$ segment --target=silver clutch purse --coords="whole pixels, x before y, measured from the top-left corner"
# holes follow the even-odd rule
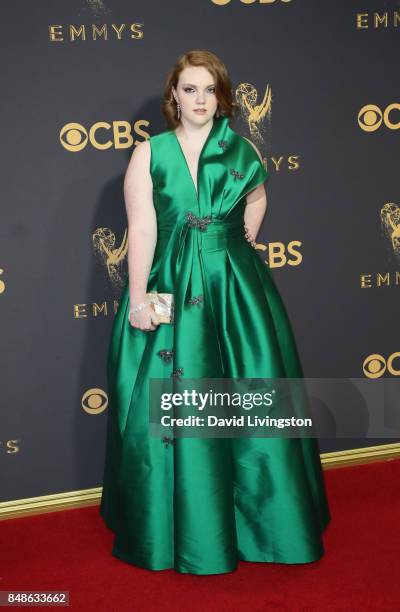
[[[166,293],[150,292],[146,294],[146,300],[150,303],[152,308],[158,317],[160,323],[174,323],[174,296],[170,293]]]

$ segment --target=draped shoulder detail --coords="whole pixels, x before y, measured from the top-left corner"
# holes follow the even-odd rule
[[[246,195],[261,184],[263,184],[269,175],[267,170],[250,142],[240,135],[241,145],[246,152],[245,154],[246,158],[246,163],[248,170],[248,175],[247,182],[245,186]]]
[[[226,218],[241,200],[267,178],[268,173],[253,146],[243,137],[230,128],[228,116],[214,119],[213,125],[201,151],[198,164],[197,192],[184,155],[174,131],[165,131],[150,138],[151,150],[151,172],[155,193],[155,205],[163,214],[168,208],[171,212],[173,198],[179,198],[187,204],[185,209],[191,209],[193,213],[208,216]]]

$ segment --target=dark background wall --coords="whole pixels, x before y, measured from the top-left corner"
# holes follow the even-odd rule
[[[2,501],[101,486],[107,413],[106,356],[114,313],[127,271],[126,255],[116,252],[123,243],[126,221],[123,197],[123,178],[134,144],[166,128],[159,108],[165,75],[178,56],[193,48],[207,48],[219,55],[228,67],[242,110],[231,126],[256,143],[264,155],[268,171],[268,210],[258,240],[260,257],[270,265],[292,321],[306,377],[370,377],[363,364],[373,354],[382,355],[384,362],[400,348],[398,328],[399,245],[385,228],[398,226],[398,152],[400,112],[398,106],[396,2],[374,0],[330,2],[326,0],[257,1],[177,0],[145,2],[121,0],[43,0],[2,6],[2,131],[3,135],[0,263],[1,361],[0,468]],[[396,441],[353,438],[320,440],[321,452]],[[265,117],[257,123],[258,133],[250,133],[245,101],[261,105],[267,87],[272,95]],[[94,40],[92,24],[108,29]],[[300,257],[295,259],[288,248],[294,240]],[[378,106],[369,110],[358,119],[359,112],[370,103]],[[281,263],[273,255],[276,249],[285,255]],[[85,30],[72,38],[71,26]],[[397,372],[386,370],[381,375],[395,377]],[[380,286],[377,275],[389,275]]]

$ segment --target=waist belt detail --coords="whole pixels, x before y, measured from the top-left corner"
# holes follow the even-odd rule
[[[240,230],[244,232],[244,220],[229,220],[214,218],[211,216],[199,217],[190,211],[187,211],[184,223],[188,225],[189,229],[192,230],[209,235],[222,235],[231,233],[234,230]],[[169,234],[173,232],[176,226],[177,225],[164,225],[162,226],[158,225],[158,233]]]
[[[216,250],[225,247],[230,239],[235,239],[236,243],[239,237],[245,237],[244,221],[235,219],[231,221],[212,217],[213,216],[198,217],[191,211],[187,211],[184,222],[188,227],[188,232],[195,232],[200,250]],[[176,226],[163,226],[158,228],[159,240],[165,241],[174,230]]]

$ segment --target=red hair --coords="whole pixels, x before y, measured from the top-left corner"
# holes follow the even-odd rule
[[[200,49],[190,51],[179,57],[174,65],[170,70],[165,81],[162,107],[162,111],[170,129],[175,129],[180,123],[177,114],[176,102],[172,92],[172,87],[177,88],[179,77],[182,71],[189,66],[202,66],[208,70],[214,78],[215,82],[215,91],[218,102],[217,116],[219,114],[229,117],[233,117],[237,106],[233,100],[232,84],[225,65],[216,55],[209,51]]]

